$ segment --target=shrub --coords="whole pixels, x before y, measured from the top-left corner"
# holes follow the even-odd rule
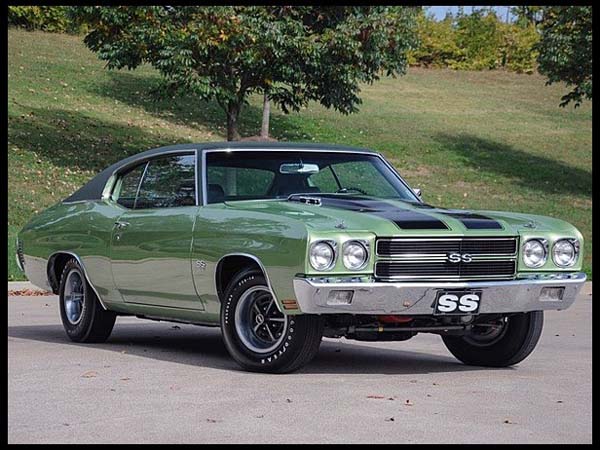
[[[539,39],[539,35],[533,23],[506,24],[501,22],[492,10],[478,10],[469,15],[460,14],[456,17],[448,16],[443,21],[437,21],[432,17],[427,17],[423,12],[418,18],[418,29],[419,47],[409,54],[409,64],[414,65],[445,67],[460,70],[478,70],[502,68],[518,72],[532,73],[535,67],[537,54],[535,46]]]
[[[69,7],[63,6],[9,6],[8,11],[8,24],[14,26],[26,29],[31,31],[36,30],[40,30],[50,32],[63,32],[76,33],[80,31],[80,27],[71,20],[68,14]]]

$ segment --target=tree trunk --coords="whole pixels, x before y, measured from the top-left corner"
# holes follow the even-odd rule
[[[240,111],[240,105],[233,102],[229,102],[228,106],[227,115],[227,141],[236,141],[240,140],[240,136],[238,128],[238,122]]]
[[[270,110],[270,101],[267,89],[264,93],[263,104],[263,109],[262,124],[261,128],[260,137],[264,139],[269,139],[269,132]]]

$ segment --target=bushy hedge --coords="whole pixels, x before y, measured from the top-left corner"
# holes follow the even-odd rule
[[[49,32],[76,33],[84,30],[69,17],[69,7],[65,6],[9,6],[8,11],[8,21],[9,25],[20,27],[29,30],[40,30]]]
[[[476,11],[469,15],[449,16],[440,22],[422,13],[418,18],[418,31],[420,43],[419,47],[411,53],[409,61],[413,65],[444,67],[462,70],[477,70],[502,68],[513,71],[531,73],[535,67],[537,54],[533,45],[539,40],[539,36],[533,24],[509,24],[501,22],[492,11]]]

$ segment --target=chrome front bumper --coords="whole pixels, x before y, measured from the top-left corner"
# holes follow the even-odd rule
[[[575,300],[586,279],[585,273],[543,275],[507,281],[470,282],[325,282],[296,277],[293,281],[297,301],[303,313],[318,314],[344,313],[359,314],[429,315],[433,314],[433,306],[438,291],[454,289],[476,289],[482,291],[479,313],[498,313],[521,312],[540,310],[560,310],[568,308]],[[329,293],[336,290],[352,290],[354,294],[350,304],[333,304],[329,297]],[[540,299],[540,295],[543,287],[564,287],[561,300]]]

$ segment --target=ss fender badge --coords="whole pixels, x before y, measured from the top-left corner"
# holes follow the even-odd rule
[[[201,260],[196,260],[195,262],[195,266],[197,270],[203,271],[205,270],[207,265],[205,261]]]

